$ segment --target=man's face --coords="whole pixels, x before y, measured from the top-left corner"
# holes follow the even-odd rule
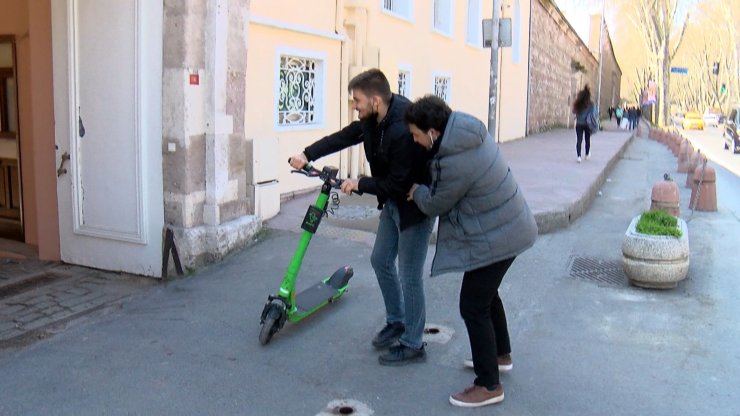
[[[424,132],[418,128],[415,124],[408,124],[409,129],[412,134],[414,142],[426,149],[430,149],[432,146],[432,142],[430,137],[428,133]]]
[[[358,111],[358,119],[363,120],[369,119],[377,114],[379,102],[379,97],[375,96],[370,97],[366,95],[361,91],[356,89],[352,90],[353,104],[353,110]]]

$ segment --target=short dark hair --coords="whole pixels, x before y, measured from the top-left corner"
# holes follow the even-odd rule
[[[350,92],[355,89],[362,91],[365,95],[370,96],[376,95],[381,97],[384,101],[386,103],[390,102],[392,95],[389,83],[383,72],[376,68],[372,68],[357,75],[348,83],[348,89]]]
[[[446,125],[452,111],[445,101],[434,95],[425,95],[408,106],[405,112],[404,119],[407,124],[413,124],[421,130],[426,131],[433,128],[439,131],[444,131]]]

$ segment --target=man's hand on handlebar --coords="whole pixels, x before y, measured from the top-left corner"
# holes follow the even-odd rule
[[[304,166],[308,164],[308,161],[305,155],[306,154],[300,153],[289,158],[289,164],[295,169],[301,170]]]
[[[356,179],[344,179],[341,184],[341,191],[346,194],[349,195],[354,191],[354,192],[359,193],[358,182],[360,181]]]

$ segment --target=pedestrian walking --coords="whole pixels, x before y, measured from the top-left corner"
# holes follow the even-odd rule
[[[501,282],[516,257],[534,244],[538,231],[534,217],[499,148],[481,121],[469,114],[453,111],[439,97],[428,95],[413,103],[407,110],[405,117],[416,143],[428,151],[432,158],[430,164],[431,185],[414,184],[409,191],[409,196],[429,217],[440,216],[436,252],[431,271],[432,276],[450,272],[464,272],[459,297],[459,310],[467,328],[476,378],[471,386],[449,397],[451,405],[463,407],[478,407],[501,402],[504,398],[504,390],[499,378],[499,372],[512,369],[511,348],[504,307],[498,292]]]
[[[379,349],[390,348],[378,357],[381,365],[402,365],[426,360],[426,353],[422,339],[425,322],[425,301],[422,273],[434,220],[420,211],[414,203],[407,200],[406,194],[410,186],[417,181],[427,182],[426,163],[429,157],[414,143],[408,128],[403,119],[404,112],[410,103],[405,97],[392,93],[387,78],[379,69],[370,69],[353,77],[348,86],[353,99],[353,109],[357,111],[359,119],[340,130],[315,142],[290,159],[291,166],[299,170],[309,162],[362,142],[373,176],[344,180],[340,189],[346,193],[356,192],[376,195],[381,211],[371,261],[384,301],[387,323],[372,340],[372,345]]]
[[[577,158],[577,162],[581,163],[581,151],[582,143],[585,138],[585,155],[586,159],[590,159],[590,147],[591,129],[588,124],[587,119],[590,113],[594,112],[595,108],[591,98],[590,90],[587,84],[583,89],[579,91],[573,104],[572,112],[576,115],[576,133],[577,141],[576,146]]]

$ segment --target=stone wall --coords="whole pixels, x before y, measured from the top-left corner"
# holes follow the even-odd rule
[[[577,92],[586,84],[590,86],[595,100],[595,88],[597,81],[598,62],[587,46],[576,33],[556,6],[550,0],[532,0],[529,100],[527,134],[535,133],[558,127],[572,126],[574,119],[570,108]]]
[[[603,56],[602,63],[602,73],[600,103],[599,107],[601,118],[608,118],[608,108],[617,106],[620,101],[620,91],[621,77],[622,73],[615,56],[608,28],[606,25],[604,28],[603,36],[600,36],[601,16],[600,14],[591,15],[589,46],[594,56],[599,57],[599,39],[602,43],[601,52]]]
[[[252,215],[253,205],[247,182],[251,173],[252,165],[245,133],[245,96],[249,0],[164,0],[163,113],[163,165],[165,220],[166,226],[174,231],[175,242],[184,266],[194,268],[220,258],[232,250],[247,245],[260,226],[260,221]]]

